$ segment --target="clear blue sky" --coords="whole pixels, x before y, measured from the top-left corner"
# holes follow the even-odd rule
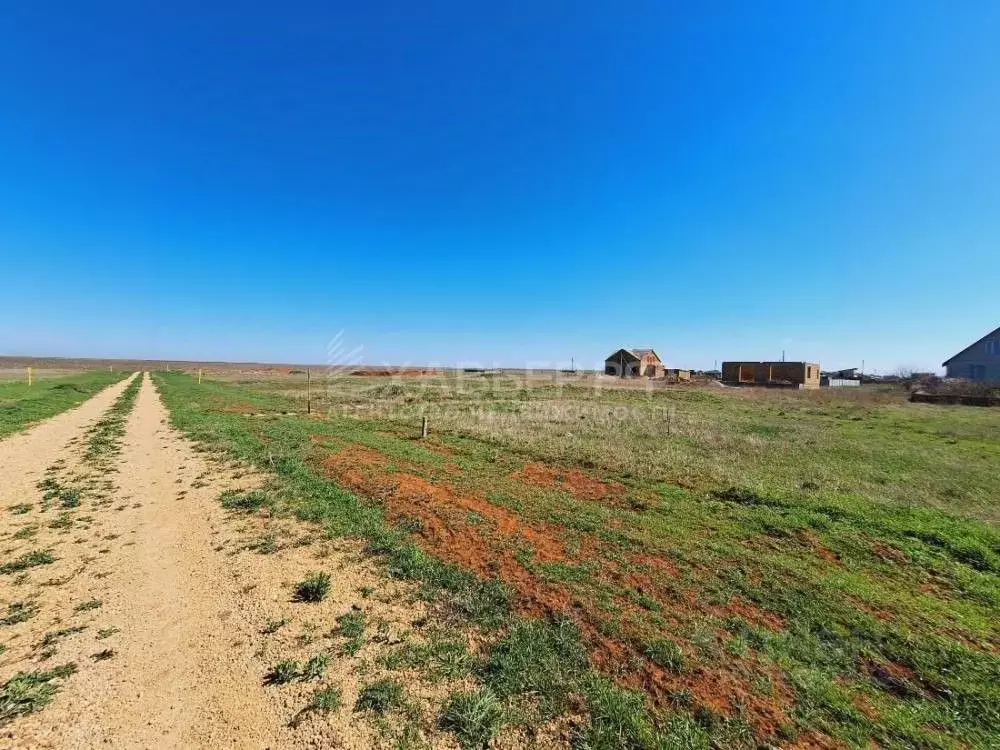
[[[666,0],[307,2],[69,2],[0,0],[0,353],[322,362],[337,331],[371,363],[597,364],[616,347],[653,345],[671,366],[705,367],[725,358],[805,358],[831,366],[932,367],[1000,323],[1000,2],[670,2]]]

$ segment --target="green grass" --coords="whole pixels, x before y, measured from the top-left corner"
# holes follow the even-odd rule
[[[364,635],[366,620],[364,612],[359,610],[352,610],[337,617],[337,626],[335,630],[336,635],[345,638],[343,652],[348,655],[356,655],[364,643]]]
[[[19,672],[0,687],[0,726],[10,722],[14,718],[39,711],[49,704],[59,688],[60,682],[75,673],[77,667],[73,664],[67,664],[50,670],[38,670],[30,672]]]
[[[289,683],[299,676],[301,670],[301,666],[298,661],[291,660],[287,660],[278,663],[269,671],[265,678],[265,684],[276,685]]]
[[[485,747],[501,730],[503,715],[503,707],[493,694],[486,690],[474,691],[457,691],[451,695],[440,716],[440,726],[454,733],[463,749],[472,750]]]
[[[0,383],[0,438],[79,405],[107,386],[119,381],[124,377],[125,373],[111,373],[104,371],[89,371],[65,377],[37,380],[30,387],[24,382],[14,382]]]
[[[302,669],[301,678],[306,681],[321,679],[325,675],[331,660],[329,654],[321,653],[309,658]]]
[[[85,461],[107,467],[109,461],[121,452],[121,442],[125,435],[127,419],[134,405],[135,399],[142,383],[143,377],[141,373],[132,380],[108,411],[85,434],[86,446],[84,457]]]
[[[294,597],[296,601],[305,602],[318,602],[323,600],[326,596],[331,584],[331,578],[329,574],[324,572],[317,572],[311,574],[305,579],[297,584],[295,588]]]
[[[338,710],[342,703],[342,694],[340,689],[331,687],[327,687],[318,690],[313,694],[310,705],[311,710],[319,711],[324,713]]]
[[[355,704],[355,711],[371,711],[377,714],[383,715],[403,707],[406,701],[404,689],[399,682],[389,679],[384,679],[362,686]]]
[[[9,574],[21,572],[37,566],[49,564],[55,562],[55,557],[47,550],[33,550],[1,565],[0,566],[0,574]]]
[[[576,739],[592,747],[726,746],[781,745],[810,730],[852,746],[923,747],[989,747],[1000,724],[1000,544],[996,467],[1000,464],[1000,410],[912,405],[893,392],[736,392],[679,388],[651,393],[543,386],[524,388],[501,378],[460,387],[443,379],[402,384],[394,394],[373,395],[371,379],[345,378],[320,396],[334,412],[322,420],[280,414],[299,408],[287,382],[196,385],[184,374],[156,375],[176,425],[197,439],[275,475],[291,510],[335,535],[361,536],[394,576],[417,581],[423,593],[488,635],[482,662],[468,666],[478,683],[501,701],[530,701],[546,716],[580,709],[589,718]],[[387,524],[379,497],[362,498],[323,479],[319,460],[352,444],[384,455],[387,475],[398,470],[488,501],[530,529],[541,529],[567,552],[567,561],[540,561],[524,540],[482,537],[498,555],[512,545],[511,559],[537,582],[537,591],[570,604],[575,623],[558,616],[526,622],[512,614],[520,599],[500,577],[481,577],[431,556],[415,543],[427,529],[421,523]],[[576,497],[558,482],[536,486],[517,477],[529,461],[580,472],[623,489],[613,502]],[[725,713],[717,713],[705,702],[717,673],[741,688]],[[649,669],[661,669],[669,689],[652,700],[614,683],[640,684]],[[599,675],[588,658],[599,638],[618,644],[623,655]],[[775,733],[761,734],[749,723],[769,701],[785,711]],[[409,646],[390,657],[398,667],[435,662]],[[415,440],[421,411],[431,412],[432,441]],[[491,533],[491,521],[478,514],[468,533]],[[365,419],[340,417],[339,410],[365,403]],[[264,418],[236,414],[232,404],[249,405]]]
[[[39,613],[39,606],[34,602],[28,602],[13,602],[9,604],[7,614],[0,619],[0,625],[8,626],[18,624],[27,621]]]
[[[230,510],[237,510],[247,512],[252,512],[268,506],[270,502],[266,493],[261,490],[240,491],[236,490],[226,490],[220,497],[220,501],[223,508]]]

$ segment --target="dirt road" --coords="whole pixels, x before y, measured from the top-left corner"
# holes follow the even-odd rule
[[[218,502],[223,490],[258,486],[263,478],[206,456],[169,426],[167,413],[148,375],[143,375],[132,409],[120,405],[122,428],[105,455],[94,458],[97,432],[116,433],[107,424],[109,409],[127,390],[127,382],[115,385],[78,408],[0,443],[0,475],[3,479],[2,561],[15,563],[0,579],[0,595],[12,622],[0,629],[6,648],[0,655],[0,681],[22,672],[75,665],[75,673],[47,673],[43,687],[53,695],[28,711],[4,705],[0,712],[0,743],[12,747],[260,748],[275,747],[383,747],[392,726],[365,721],[350,709],[358,692],[357,659],[372,658],[369,644],[350,659],[331,658],[330,629],[339,614],[354,609],[380,621],[384,643],[398,642],[414,620],[427,616],[403,585],[385,581],[359,553],[358,545],[311,536],[289,519],[229,515]],[[277,660],[317,655],[325,666],[310,685],[304,677],[286,686],[269,685],[265,675]],[[296,581],[318,568],[335,572],[328,597],[317,604],[294,603],[291,591]],[[307,709],[314,689],[335,685],[345,709],[321,712]],[[440,699],[442,689],[413,683],[415,701]],[[454,744],[430,729],[420,739],[436,747]],[[263,533],[270,539],[266,555],[255,551],[253,540]]]

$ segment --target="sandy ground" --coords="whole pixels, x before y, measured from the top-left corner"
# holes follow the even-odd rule
[[[411,586],[385,579],[352,541],[328,541],[315,528],[289,518],[224,511],[218,500],[223,489],[258,487],[266,478],[203,453],[169,426],[168,415],[150,379],[145,374],[116,457],[105,463],[86,459],[87,431],[127,387],[125,382],[112,386],[81,406],[0,442],[0,564],[34,550],[50,550],[56,561],[0,576],[0,617],[13,605],[29,605],[30,618],[1,626],[0,682],[18,673],[75,663],[77,673],[51,683],[58,688],[50,706],[0,725],[0,747],[67,747],[182,748],[387,747],[404,738],[411,746],[457,747],[453,738],[435,729],[435,718],[444,697],[462,682],[431,680],[415,672],[392,672],[406,687],[409,702],[404,718],[376,718],[353,709],[360,686],[386,674],[380,657],[402,644],[433,638],[434,614],[416,600]],[[324,675],[280,685],[267,684],[267,672],[280,660],[305,660],[319,654],[330,660]],[[336,631],[336,617],[354,609],[363,612],[369,625],[362,650],[348,656]],[[318,604],[293,601],[294,584],[315,570],[332,574],[329,596]],[[325,712],[308,709],[314,690],[334,687],[342,692],[342,708]],[[66,508],[58,498],[45,501],[38,483],[42,480],[80,491],[80,503]]]

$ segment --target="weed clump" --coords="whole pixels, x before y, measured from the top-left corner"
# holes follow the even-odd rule
[[[315,655],[308,660],[303,668],[301,676],[303,680],[308,681],[322,678],[325,674],[330,662],[330,655],[323,653]]]
[[[285,625],[287,624],[288,620],[283,618],[281,619],[273,619],[268,622],[261,631],[262,634],[267,635],[272,634],[276,632]]]
[[[290,682],[296,678],[300,671],[300,663],[291,659],[277,663],[266,676],[265,680],[265,684],[285,684]]]
[[[680,673],[683,669],[684,660],[682,650],[674,641],[667,639],[658,639],[647,644],[645,651],[647,657],[655,664],[674,673]]]
[[[80,494],[79,490],[71,488],[61,489],[59,496],[60,503],[63,508],[72,508],[81,506]]]
[[[361,689],[355,705],[355,711],[364,711],[369,710],[381,715],[402,707],[405,702],[405,695],[402,685],[395,680],[385,679],[367,685]]]
[[[7,723],[18,716],[33,713],[40,710],[49,704],[59,687],[59,681],[75,673],[76,665],[71,663],[49,670],[38,670],[30,672],[20,672],[6,682],[0,689],[0,726]]]
[[[318,690],[314,693],[310,704],[310,708],[317,711],[326,712],[334,711],[340,708],[342,700],[341,689],[332,687]]]
[[[495,695],[487,689],[473,692],[457,691],[451,695],[440,717],[439,723],[442,728],[455,734],[462,748],[469,750],[485,747],[498,733],[501,727],[503,718],[503,709]]]
[[[24,622],[38,614],[39,608],[37,604],[33,602],[14,602],[9,604],[7,614],[2,618],[0,618],[0,625],[8,626]]]
[[[318,602],[323,600],[327,594],[331,583],[331,578],[329,574],[324,572],[310,574],[306,579],[297,584],[295,591],[295,597],[296,601],[305,602]]]
[[[242,491],[234,490],[226,490],[220,497],[220,501],[223,508],[230,510],[235,510],[247,512],[253,512],[270,505],[270,501],[267,494],[261,490]]]
[[[722,490],[712,490],[711,495],[717,499],[737,504],[753,506],[774,504],[763,497],[754,491],[742,488],[732,487]]]
[[[4,574],[8,574],[25,571],[30,568],[55,562],[55,557],[47,550],[35,550],[24,554],[12,561],[3,564],[0,568],[0,573]]]

